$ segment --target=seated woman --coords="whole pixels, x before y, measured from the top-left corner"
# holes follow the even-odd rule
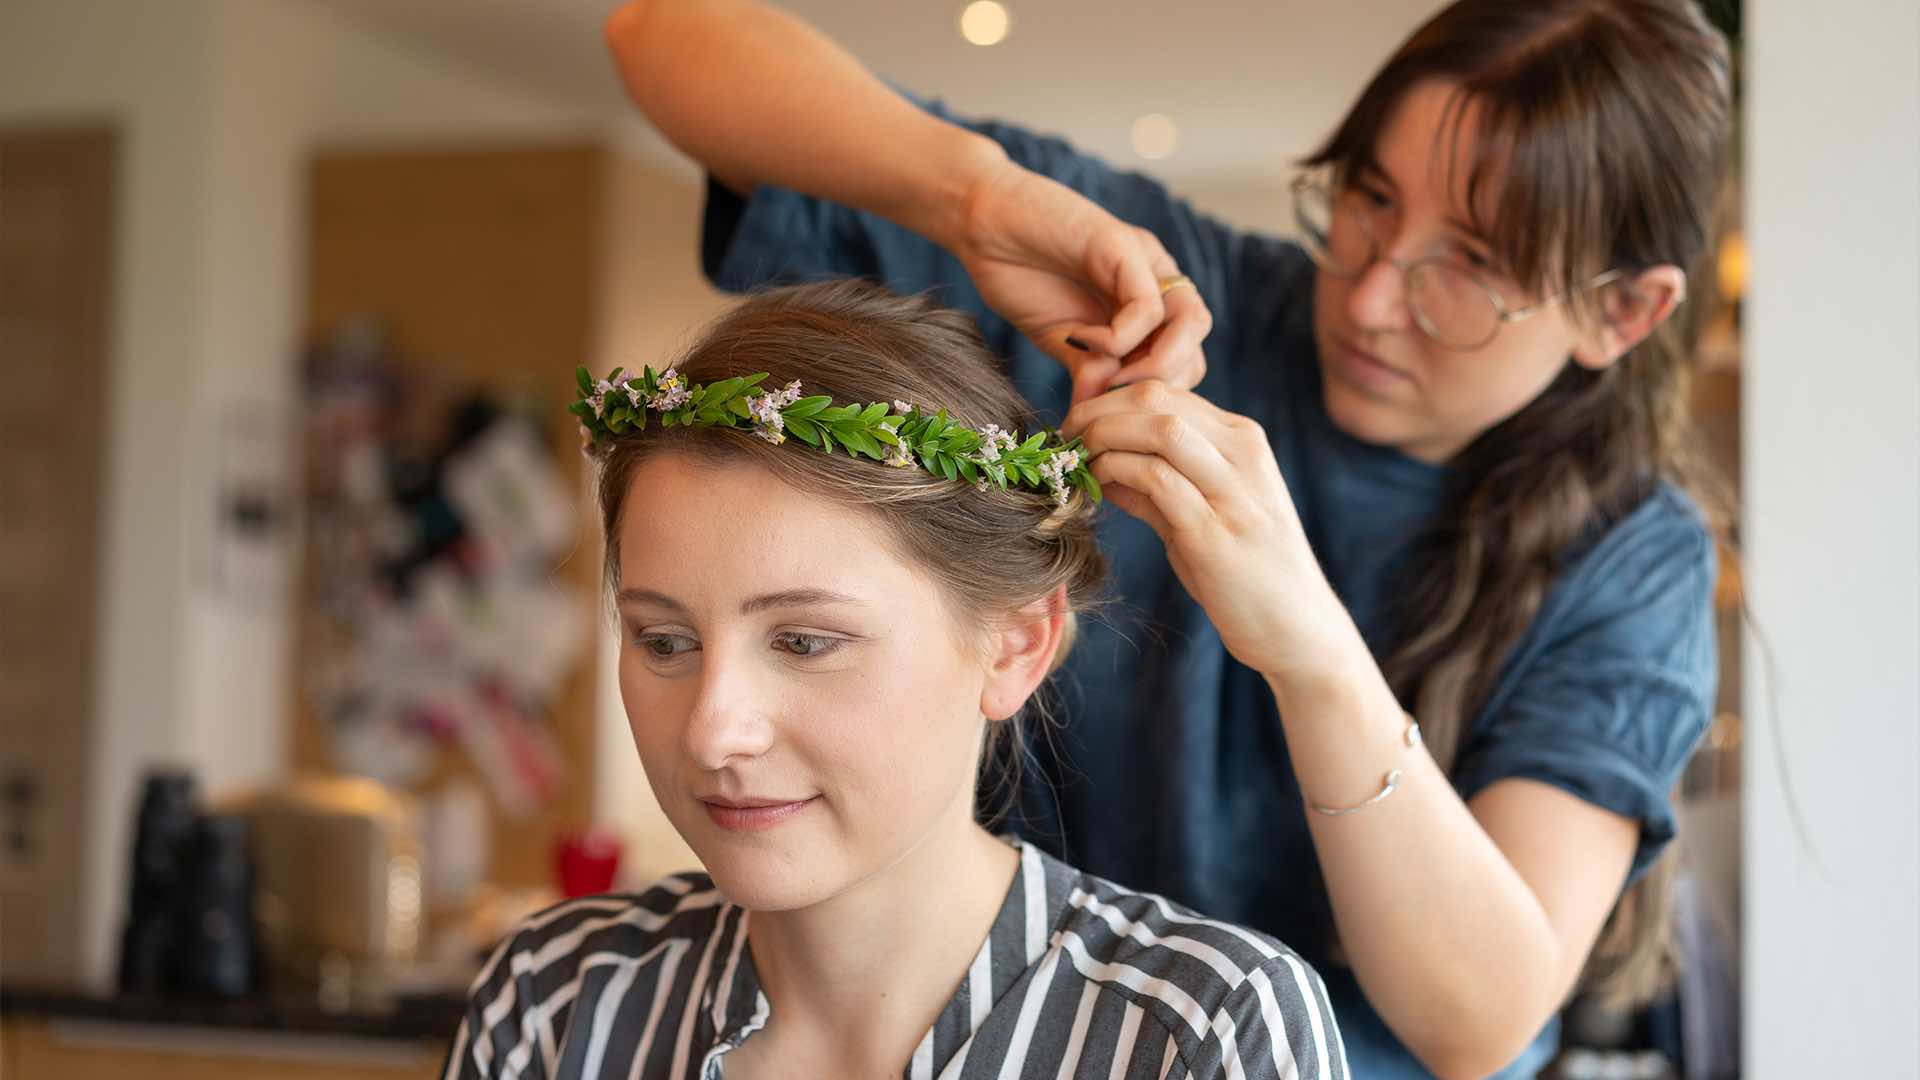
[[[765,292],[723,315],[674,367],[589,383],[576,405],[598,467],[608,581],[623,632],[618,678],[635,745],[660,806],[706,867],[635,894],[573,899],[530,919],[500,947],[477,979],[445,1072],[448,1077],[1061,1077],[1347,1077],[1343,1051],[1319,976],[1278,941],[1090,876],[975,822],[976,775],[983,750],[1006,753],[1024,707],[1062,659],[1105,570],[1090,529],[1099,490],[1073,447],[1042,431],[964,315],[851,280]],[[1153,813],[1113,790],[1113,813]]]

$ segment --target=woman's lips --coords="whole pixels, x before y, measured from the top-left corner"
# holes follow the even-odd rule
[[[1337,374],[1345,381],[1366,390],[1381,393],[1389,392],[1411,380],[1407,374],[1387,364],[1374,355],[1359,349],[1343,340],[1335,339],[1334,359]]]
[[[745,832],[770,828],[798,814],[818,799],[817,795],[802,800],[781,802],[757,799],[728,800],[717,798],[702,798],[702,802],[714,823],[723,829]]]

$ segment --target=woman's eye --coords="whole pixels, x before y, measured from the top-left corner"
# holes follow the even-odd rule
[[[657,633],[641,635],[636,639],[636,643],[651,656],[657,658],[666,659],[694,650],[698,646],[692,639],[679,635]]]
[[[841,643],[839,639],[795,632],[785,632],[775,636],[775,643],[780,650],[797,657],[810,658],[826,655],[839,647]]]

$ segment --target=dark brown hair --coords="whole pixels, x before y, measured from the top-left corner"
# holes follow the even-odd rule
[[[934,476],[921,468],[893,468],[871,460],[823,452],[793,439],[778,446],[742,430],[650,427],[595,446],[609,593],[619,587],[620,527],[635,470],[658,452],[676,451],[706,462],[752,461],[801,491],[845,506],[849,518],[876,521],[894,550],[937,582],[965,631],[986,628],[1065,587],[1068,631],[1052,660],[1056,670],[1071,647],[1075,617],[1096,607],[1106,565],[1093,537],[1093,505],[1078,489],[1062,508],[1045,492],[984,489]],[[767,372],[770,388],[799,380],[806,395],[829,394],[838,404],[904,401],[923,408],[944,408],[956,422],[977,429],[990,424],[1029,435],[1040,423],[983,342],[971,318],[922,296],[902,297],[865,281],[846,279],[770,290],[751,297],[717,317],[672,365],[693,384]],[[994,724],[994,738],[1018,737],[1015,724]],[[1018,750],[1005,758],[1017,767]]]
[[[1724,164],[1731,94],[1728,46],[1689,0],[1465,0],[1447,7],[1412,35],[1372,80],[1331,139],[1309,161],[1343,176],[1368,163],[1394,110],[1414,86],[1436,80],[1458,91],[1439,139],[1475,139],[1466,188],[1470,207],[1498,206],[1497,220],[1478,223],[1518,281],[1539,296],[1570,295],[1580,316],[1594,319],[1625,297],[1580,288],[1601,271],[1672,264],[1701,281]],[[1572,363],[1533,402],[1478,437],[1453,460],[1453,489],[1404,575],[1397,640],[1382,664],[1392,686],[1419,718],[1436,760],[1451,770],[1468,720],[1488,698],[1507,656],[1532,620],[1567,553],[1646,499],[1662,481],[1675,483],[1713,511],[1726,501],[1693,444],[1688,408],[1692,318],[1675,317],[1610,367],[1596,372]],[[1586,980],[1615,1002],[1650,998],[1670,975],[1667,905],[1671,851],[1619,901],[1589,963]]]

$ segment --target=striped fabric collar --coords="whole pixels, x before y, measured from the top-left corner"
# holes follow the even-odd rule
[[[992,925],[956,991],[912,1055],[908,1076],[928,1077],[958,1073],[956,1057],[962,1054],[993,1007],[1045,953],[1054,933],[1066,915],[1079,872],[1016,837],[1001,837],[1021,854],[1018,869]],[[701,1075],[712,1076],[718,1059],[764,1028],[771,1012],[746,945],[750,912],[726,902],[718,920],[713,962],[720,965],[719,977],[709,982],[702,1008],[714,1033]]]

